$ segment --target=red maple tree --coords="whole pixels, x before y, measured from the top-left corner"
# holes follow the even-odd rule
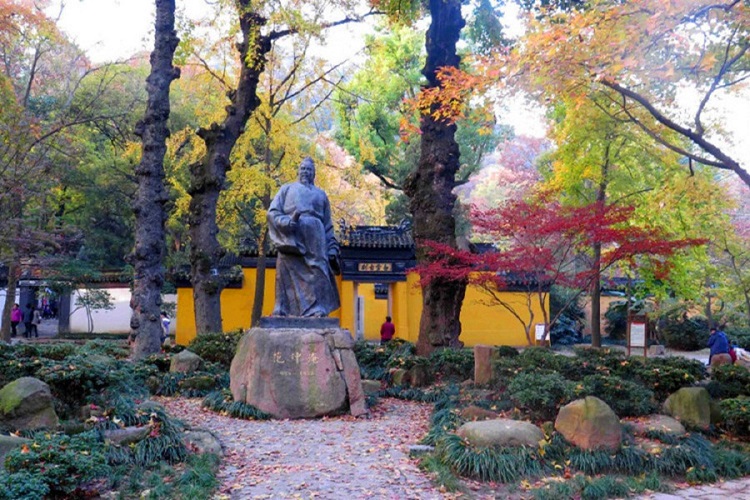
[[[528,343],[532,344],[532,328],[536,321],[533,305],[537,303],[542,312],[546,338],[550,328],[565,310],[607,270],[619,262],[634,267],[649,264],[657,277],[665,277],[669,271],[669,256],[679,249],[704,243],[704,240],[690,239],[670,240],[664,232],[656,228],[631,225],[633,206],[607,205],[598,202],[579,207],[570,207],[545,199],[534,201],[512,200],[496,208],[488,210],[471,209],[471,218],[475,233],[496,246],[498,250],[479,253],[457,249],[432,241],[419,242],[427,248],[429,261],[416,267],[421,285],[436,280],[466,280],[490,297],[489,303],[503,307],[523,325]],[[553,284],[564,286],[578,291],[551,319],[546,306],[550,288]],[[599,243],[603,249],[599,265],[590,258],[590,248]],[[508,289],[524,293],[521,301],[502,292]]]

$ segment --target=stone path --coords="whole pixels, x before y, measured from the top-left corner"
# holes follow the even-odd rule
[[[683,500],[687,499],[694,500],[750,500],[750,478],[697,486],[684,489],[676,490],[669,494],[654,494],[641,496],[640,499],[661,500]]]
[[[431,406],[386,398],[382,398],[369,419],[356,419],[349,416],[314,420],[247,421],[219,415],[201,408],[199,399],[157,398],[171,414],[192,426],[211,429],[224,445],[225,453],[218,475],[221,485],[215,499],[221,500],[284,499],[294,498],[347,499],[471,499],[480,500],[529,498],[517,489],[466,481],[464,493],[447,493],[436,488],[408,455],[409,446],[417,443],[427,431]],[[680,489],[668,494],[651,494],[638,497],[643,500],[716,500],[721,499],[750,500],[750,478]]]
[[[221,484],[217,498],[234,500],[303,498],[342,499],[376,498],[381,499],[440,499],[453,497],[439,491],[418,468],[415,460],[408,457],[408,446],[418,442],[427,431],[431,406],[384,398],[368,419],[358,419],[348,416],[327,419],[300,420],[247,421],[217,415],[200,408],[200,400],[159,398],[170,414],[196,427],[211,429],[221,441],[225,449],[225,456],[218,474]]]

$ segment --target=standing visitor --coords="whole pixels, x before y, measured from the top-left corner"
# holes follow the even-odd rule
[[[22,321],[22,312],[18,303],[15,303],[12,307],[10,318],[11,324],[11,336],[14,337],[17,335],[17,328],[18,324]]]
[[[381,326],[380,332],[381,340],[381,345],[384,345],[391,341],[395,333],[395,326],[392,322],[391,316],[386,316],[386,320]]]
[[[33,324],[33,309],[32,304],[28,303],[26,308],[23,312],[23,319],[25,330],[24,335],[26,338],[30,338],[32,330]]]
[[[38,327],[41,323],[41,315],[39,309],[32,307],[33,312],[32,323],[32,331],[35,337],[39,338]]]
[[[166,312],[162,311],[161,316],[162,332],[161,343],[164,344],[169,335],[170,320],[167,315]]]

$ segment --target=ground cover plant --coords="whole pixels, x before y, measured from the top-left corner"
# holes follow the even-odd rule
[[[702,483],[750,475],[750,446],[742,440],[750,436],[750,399],[746,399],[750,374],[745,368],[730,366],[716,370],[712,384],[720,388],[726,396],[718,405],[723,415],[723,424],[704,433],[694,430],[678,437],[652,430],[645,437],[638,435],[626,423],[623,445],[615,452],[582,450],[570,444],[554,429],[553,422],[561,406],[575,399],[590,395],[606,401],[619,417],[643,417],[657,412],[666,398],[680,388],[709,382],[708,375],[702,363],[682,358],[628,358],[618,350],[581,348],[565,356],[546,348],[528,348],[520,352],[505,347],[495,358],[493,382],[482,388],[464,384],[446,385],[436,376],[437,383],[427,388],[388,385],[379,395],[434,403],[430,429],[422,443],[435,447],[420,463],[446,488],[453,490],[465,488],[463,481],[467,479],[486,483],[489,492],[493,483],[510,483],[537,499],[625,497],[648,491],[668,491],[674,482]],[[531,421],[544,431],[545,439],[533,447],[476,447],[455,433],[457,429],[484,411],[492,412],[482,418],[508,418]],[[380,373],[376,363],[382,363],[381,372],[387,373],[393,351],[385,346],[358,346],[366,355],[362,373]],[[401,358],[410,349],[400,345]],[[399,362],[408,366],[408,358]]]
[[[9,452],[5,459],[5,468],[0,471],[0,499],[85,498],[94,497],[111,491],[123,498],[139,498],[145,489],[151,492],[148,498],[207,497],[216,486],[215,472],[218,465],[218,457],[190,454],[182,439],[185,426],[171,417],[158,405],[149,401],[150,394],[202,395],[229,385],[226,370],[216,363],[206,363],[202,371],[191,374],[171,374],[167,356],[157,356],[135,363],[127,360],[128,346],[118,342],[92,341],[84,344],[70,343],[4,346],[0,351],[0,380],[4,384],[22,376],[35,377],[49,385],[56,411],[62,421],[59,428],[20,433],[30,442]],[[130,444],[120,444],[107,433],[125,428],[144,429],[143,437]],[[203,379],[204,386],[191,385],[190,380]]]

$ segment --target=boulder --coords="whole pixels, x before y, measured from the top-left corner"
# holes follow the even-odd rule
[[[11,451],[16,448],[23,446],[24,444],[28,445],[33,442],[29,439],[21,438],[16,436],[10,435],[0,435],[0,470],[3,466],[5,461],[5,456]]]
[[[138,443],[147,437],[151,431],[151,426],[149,425],[138,427],[134,426],[117,429],[104,430],[102,434],[105,440],[119,446],[124,445],[128,445]]]
[[[0,426],[12,430],[32,430],[44,428],[55,428],[59,422],[53,406],[52,396],[48,385],[40,380],[32,377],[22,377],[4,386],[0,391]]]
[[[732,365],[732,360],[730,354],[716,354],[711,356],[711,360],[710,365],[712,368],[717,366],[726,365]]]
[[[461,418],[466,421],[473,421],[486,420],[497,419],[498,415],[497,413],[475,405],[471,405],[467,407],[460,410],[460,414]]]
[[[354,343],[348,330],[337,328],[319,329],[297,328],[252,328],[240,341],[230,368],[230,388],[235,401],[242,401],[278,418],[312,418],[342,413],[348,409],[355,416],[366,415],[365,399],[360,377],[360,371],[353,350]]]
[[[376,395],[380,392],[381,388],[381,382],[377,380],[362,380],[362,386],[363,390],[366,395]]]
[[[711,400],[708,391],[703,387],[686,387],[680,389],[668,397],[663,406],[664,412],[677,419],[684,424],[703,429],[708,429],[712,423],[711,416]]]
[[[203,361],[198,355],[187,350],[184,350],[172,357],[170,367],[170,372],[177,373],[191,373],[197,371],[202,367]]]
[[[555,429],[562,434],[567,441],[580,448],[587,450],[605,450],[614,451],[620,448],[622,441],[622,427],[618,417],[606,403],[598,398],[591,396],[582,399],[576,400],[562,407],[559,412],[555,424]]]
[[[495,419],[464,423],[455,433],[474,446],[481,447],[489,447],[493,446],[508,447],[528,446],[537,447],[545,437],[542,431],[531,423],[507,419]]]
[[[632,428],[634,436],[644,436],[650,432],[655,431],[678,437],[687,434],[684,426],[677,420],[671,417],[664,415],[653,414],[643,418],[623,420]]]
[[[211,432],[204,430],[191,430],[183,433],[183,441],[188,449],[195,453],[200,454],[209,453],[221,456],[223,455],[223,451],[221,443]]]
[[[424,387],[430,384],[431,378],[430,370],[428,366],[419,364],[411,367],[407,372],[406,379],[412,387]]]
[[[408,385],[408,378],[407,374],[408,374],[407,370],[398,368],[400,369],[395,369],[391,370],[391,381],[393,386],[397,386]]]

